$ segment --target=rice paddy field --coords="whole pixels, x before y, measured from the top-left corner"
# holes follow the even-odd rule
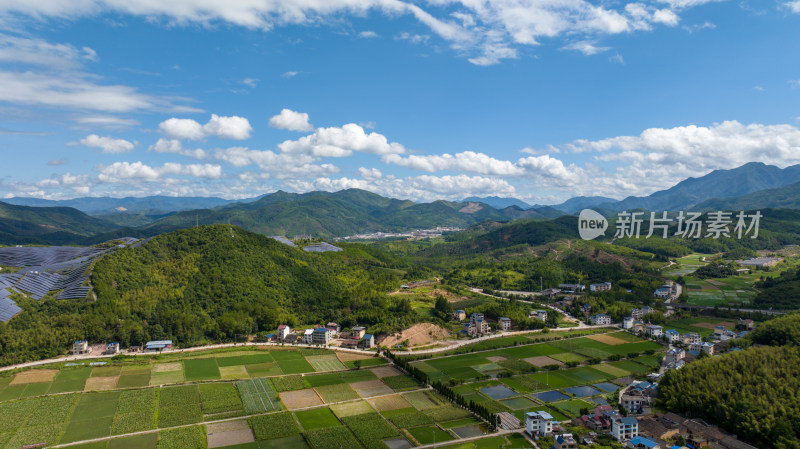
[[[193,352],[189,358],[176,353],[150,357],[124,357],[108,360],[105,364],[72,362],[15,372],[0,373],[0,449],[14,449],[42,443],[48,446],[84,449],[174,449],[217,448],[244,449],[283,448],[318,449],[333,448],[376,449],[414,447],[435,441],[456,443],[463,438],[483,434],[486,429],[470,413],[377,358],[364,359],[360,369],[355,369],[330,350],[258,350]],[[488,436],[492,444],[479,440],[479,447],[501,447],[513,441],[516,447],[528,447],[521,438]],[[526,408],[526,399],[512,398],[509,407]],[[511,388],[488,385],[491,391],[517,394]]]

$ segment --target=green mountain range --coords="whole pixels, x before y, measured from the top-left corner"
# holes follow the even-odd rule
[[[767,189],[773,189],[795,183],[800,182],[800,165],[789,166],[783,169],[758,162],[752,162],[730,170],[716,170],[699,178],[689,178],[668,189],[656,192],[646,197],[629,197],[620,201],[601,204],[596,207],[616,212],[624,210],[639,209],[655,211],[692,210],[695,205],[714,198],[732,198]]]
[[[767,189],[736,197],[722,199],[716,198],[705,201],[695,205],[693,209],[698,211],[717,210],[754,210],[766,208],[775,208],[800,209],[800,182],[772,189]]]
[[[75,209],[66,207],[33,207],[12,205],[0,202],[0,244],[6,245],[27,244],[50,244],[54,245],[71,244],[81,242],[92,236],[111,231],[118,226],[104,220],[89,216]]]

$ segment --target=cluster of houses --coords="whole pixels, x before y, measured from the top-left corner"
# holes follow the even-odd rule
[[[461,331],[462,334],[472,338],[480,337],[490,335],[492,331],[489,323],[486,319],[483,313],[472,313],[470,316],[469,321],[465,322]],[[497,330],[502,331],[510,330],[513,321],[507,317],[499,317],[497,324]],[[464,321],[466,318],[466,312],[463,310],[456,310],[453,314],[453,319],[457,321]]]
[[[290,325],[283,324],[278,326],[277,333],[270,333],[265,335],[266,340],[272,342],[278,342],[292,344],[301,344],[317,346],[328,346],[338,341],[341,347],[350,348],[361,348],[368,349],[375,346],[375,342],[374,335],[366,333],[366,328],[362,326],[355,326],[348,332],[343,332],[340,325],[334,322],[329,322],[326,326],[319,325],[306,329],[302,331],[298,330],[293,331]]]
[[[157,340],[148,342],[143,346],[131,346],[126,350],[129,352],[157,352],[168,351],[173,348],[173,344],[172,340]],[[90,354],[92,350],[87,340],[78,340],[73,343],[72,350],[73,355],[83,355]],[[105,355],[117,355],[120,351],[120,344],[117,342],[113,342],[105,345],[105,349],[102,353]]]
[[[687,419],[673,413],[650,414],[650,401],[655,397],[657,384],[644,381],[635,381],[620,393],[620,403],[625,409],[623,414],[610,405],[598,405],[589,413],[571,421],[573,426],[579,425],[590,430],[586,435],[578,437],[571,433],[566,433],[563,426],[547,411],[533,411],[525,414],[525,431],[535,439],[545,436],[553,438],[553,449],[576,449],[579,445],[593,445],[598,433],[608,434],[628,449],[682,449],[704,447],[711,447],[721,449],[755,449],[754,447],[737,439],[735,435],[728,434],[717,427],[698,419]],[[685,446],[677,446],[667,441],[683,438]]]
[[[669,280],[664,284],[654,291],[654,297],[660,299],[664,300],[677,297],[679,289],[673,281]]]

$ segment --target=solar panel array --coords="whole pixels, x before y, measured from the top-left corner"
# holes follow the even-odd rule
[[[114,248],[78,247],[12,247],[10,248],[0,248],[0,265],[21,267],[19,272],[11,274],[0,274],[0,321],[8,321],[22,310],[10,297],[12,291],[22,294],[26,294],[33,299],[40,300],[50,292],[59,291],[58,299],[84,299],[92,288],[86,285],[88,277],[86,273],[91,262],[101,255],[114,250]],[[136,238],[121,239],[127,244],[137,243]]]
[[[279,242],[292,247],[296,247],[296,245],[290,240],[283,236],[271,236],[269,237]]]
[[[321,242],[321,243],[309,245],[304,247],[303,250],[307,252],[331,252],[342,251],[342,249],[336,246],[330,244],[326,242]]]

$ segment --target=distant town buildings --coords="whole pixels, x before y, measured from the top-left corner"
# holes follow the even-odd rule
[[[691,332],[692,333],[687,333],[681,334],[681,342],[685,345],[690,345],[696,343],[698,343],[702,341],[702,337],[697,333]]]
[[[150,351],[159,351],[171,350],[173,346],[172,340],[158,340],[156,341],[150,341],[145,344],[145,350]]]
[[[659,325],[651,325],[653,324],[645,326],[646,332],[648,336],[652,338],[656,338],[660,337],[663,333],[663,327]]]
[[[753,267],[761,268],[774,266],[781,262],[783,259],[779,257],[758,257],[750,259],[738,261],[739,265]]]
[[[362,338],[365,334],[365,327],[361,326],[356,326],[352,328],[352,337],[358,339]]]
[[[590,291],[593,292],[607,291],[611,290],[612,285],[611,282],[604,282],[602,283],[594,284],[590,284]]]
[[[564,284],[559,284],[558,287],[561,291],[570,292],[581,292],[585,290],[585,285],[580,284],[562,283]]]
[[[326,346],[330,343],[331,337],[330,333],[327,328],[323,327],[320,327],[313,329],[312,338],[312,343],[316,345],[321,345]]]
[[[531,310],[529,313],[529,318],[532,319],[537,319],[542,321],[545,322],[547,321],[548,313],[546,310],[542,310],[541,309],[537,310]]]
[[[470,317],[470,321],[467,323],[465,323],[462,332],[473,338],[482,336],[487,335],[491,332],[491,329],[488,322],[484,318],[484,314],[480,313],[473,313]]]
[[[611,317],[605,314],[597,314],[599,315],[594,315],[590,317],[590,321],[592,325],[611,325],[612,323]]]
[[[87,354],[91,351],[88,345],[88,341],[84,340],[74,341],[72,352],[74,355],[78,355]]]
[[[634,318],[631,316],[627,316],[629,317],[624,317],[622,323],[622,328],[625,329],[632,329],[634,325]]]
[[[366,334],[361,337],[361,344],[363,348],[368,349],[374,347],[375,343],[373,334]]]
[[[537,411],[535,412],[526,412],[525,419],[526,430],[530,436],[546,436],[552,434],[554,426],[558,424],[548,412],[542,411]]]

